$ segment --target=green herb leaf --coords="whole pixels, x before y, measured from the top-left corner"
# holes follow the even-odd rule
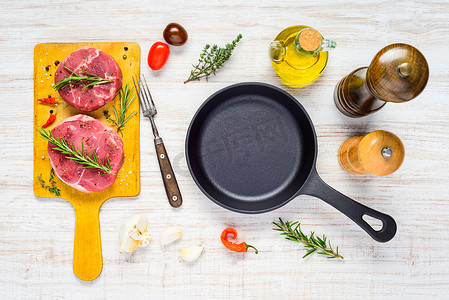
[[[73,75],[65,78],[54,85],[54,89],[57,90],[61,89],[71,84],[74,85],[85,83],[88,83],[81,89],[83,90],[91,86],[96,85],[98,85],[114,81],[112,80],[105,79],[84,70],[80,70],[84,73],[88,74],[90,76],[82,76],[76,73],[67,67],[65,65],[64,68],[71,72]]]
[[[42,174],[41,173],[38,177],[38,179],[42,187],[53,193],[57,196],[60,196],[60,189],[57,188],[56,183],[54,179],[55,177],[55,173],[53,167],[50,171],[49,182],[51,185],[52,186],[48,186],[42,178]]]
[[[82,167],[88,169],[101,171],[102,176],[103,174],[112,174],[110,162],[108,157],[104,157],[102,164],[99,163],[98,158],[94,151],[90,156],[87,151],[84,147],[84,143],[82,143],[82,149],[75,148],[73,142],[70,147],[64,138],[54,138],[51,132],[42,128],[38,130],[42,138],[43,138],[55,146],[54,149],[61,152],[66,155],[65,157],[74,161],[82,165]]]
[[[137,112],[133,112],[127,117],[126,114],[130,105],[135,97],[135,93],[131,98],[134,88],[129,89],[129,84],[127,84],[124,89],[122,88],[119,95],[120,97],[120,110],[118,111],[115,106],[112,106],[115,116],[114,120],[107,110],[103,112],[107,120],[114,124],[117,128],[117,132],[122,133],[122,129],[125,127],[125,123]]]
[[[226,44],[225,48],[220,48],[216,45],[211,46],[208,44],[206,44],[201,54],[197,65],[192,65],[194,69],[190,72],[190,76],[184,83],[191,81],[198,81],[202,78],[208,79],[212,74],[216,76],[216,71],[220,69],[224,63],[230,58],[235,47],[242,37],[240,33],[235,40],[231,43]]]
[[[316,251],[317,249],[314,248],[307,251],[307,253],[301,258],[304,258]]]
[[[299,222],[285,222],[279,217],[279,223],[273,222],[276,227],[272,228],[273,230],[280,231],[282,236],[283,234],[286,239],[292,241],[301,242],[308,251],[302,258],[304,258],[317,251],[317,254],[326,256],[329,258],[339,258],[343,259],[343,256],[340,255],[338,251],[338,247],[336,248],[336,252],[333,250],[330,242],[324,234],[323,234],[322,238],[316,235],[315,236],[315,232],[311,232],[309,237],[301,231],[300,224]]]

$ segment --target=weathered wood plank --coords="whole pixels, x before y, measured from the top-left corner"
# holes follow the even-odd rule
[[[140,297],[160,299],[234,298],[328,299],[393,298],[405,299],[446,298],[449,269],[446,253],[448,247],[449,209],[447,197],[449,193],[449,122],[448,47],[444,42],[449,36],[447,1],[374,1],[355,3],[351,1],[183,1],[173,2],[73,1],[21,1],[3,0],[0,4],[0,90],[3,108],[0,112],[0,197],[2,204],[0,211],[0,295],[6,299],[56,299],[69,298],[106,299]],[[147,77],[158,108],[157,123],[175,170],[184,201],[182,209],[174,210],[168,205],[155,154],[149,122],[141,117],[141,194],[133,199],[117,198],[105,202],[100,214],[104,267],[99,278],[90,283],[80,282],[72,272],[74,213],[70,204],[63,200],[35,198],[33,191],[33,49],[36,44],[46,42],[74,42],[127,41],[140,43],[143,59],[153,42],[161,40],[164,27],[172,21],[181,23],[189,32],[189,40],[183,48],[173,49],[168,62],[160,72],[152,72],[142,59],[141,70]],[[185,134],[191,118],[199,106],[210,94],[227,85],[242,81],[260,81],[274,84],[293,94],[306,108],[315,124],[319,143],[318,172],[330,185],[361,202],[395,217],[398,224],[398,235],[387,244],[376,243],[348,219],[320,200],[302,196],[276,211],[260,215],[242,215],[226,211],[207,200],[190,177],[183,154]],[[392,42],[408,42],[422,51],[430,65],[430,79],[426,90],[416,99],[408,103],[387,105],[382,111],[362,119],[349,119],[337,111],[332,100],[334,85],[356,67],[368,65],[377,50]],[[267,53],[267,45],[281,29],[294,24],[309,24],[339,44],[331,53],[327,70],[314,85],[301,89],[287,88],[280,83],[271,68]],[[403,140],[406,151],[405,162],[397,172],[387,177],[354,176],[341,171],[336,158],[339,145],[347,138],[356,134],[365,134],[376,129],[391,130]],[[302,220],[305,229],[327,234],[343,253],[345,261],[330,261],[314,256],[302,261],[302,246],[284,240],[271,230],[270,223],[279,217]],[[207,82],[182,84],[205,43],[225,44],[239,33],[244,36],[231,59],[216,77]],[[123,219],[135,213],[144,213],[148,216],[154,239],[149,246],[129,255],[119,255],[118,231]],[[230,253],[219,242],[219,233],[227,226],[237,227],[240,237],[261,249],[260,255]],[[163,252],[158,244],[159,234],[169,224],[181,224],[185,230],[183,238]],[[199,243],[205,243],[205,252],[197,262],[189,264],[178,261],[177,249]]]

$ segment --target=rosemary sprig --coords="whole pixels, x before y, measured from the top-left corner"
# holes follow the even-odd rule
[[[68,145],[66,140],[62,137],[58,138],[53,137],[51,131],[47,131],[41,128],[39,132],[44,139],[55,146],[55,150],[59,151],[66,155],[66,158],[70,159],[82,165],[83,168],[94,170],[102,171],[101,175],[106,174],[112,174],[109,158],[106,156],[103,160],[102,164],[99,163],[97,155],[95,151],[90,155],[89,154],[84,147],[84,143],[82,143],[82,149],[75,148],[74,143],[70,146]]]
[[[285,238],[289,240],[303,243],[308,250],[306,254],[301,258],[304,258],[313,253],[316,252],[321,255],[327,256],[327,258],[339,258],[343,259],[343,256],[340,255],[337,246],[335,252],[333,249],[330,242],[323,233],[322,239],[313,232],[308,236],[301,231],[300,224],[299,222],[285,222],[279,217],[279,223],[273,222],[276,227],[272,229],[280,232]]]
[[[42,174],[41,173],[38,177],[38,179],[42,187],[46,189],[52,193],[55,193],[56,196],[60,196],[60,188],[59,190],[56,186],[56,183],[54,179],[55,175],[55,172],[53,168],[52,168],[50,172],[49,182],[51,185],[52,186],[48,186],[42,178]]]
[[[114,105],[112,106],[115,115],[115,119],[112,118],[108,111],[104,111],[104,114],[107,120],[113,123],[117,128],[117,132],[121,132],[121,130],[125,127],[125,123],[137,112],[133,111],[129,116],[126,116],[126,111],[127,113],[128,108],[134,99],[135,97],[135,93],[131,98],[134,88],[129,89],[129,84],[126,84],[125,89],[122,88],[119,95],[120,97],[120,109],[118,112]]]
[[[232,54],[232,52],[242,37],[240,33],[235,40],[231,43],[226,44],[225,48],[220,48],[216,45],[211,46],[208,44],[206,44],[201,54],[197,65],[192,65],[194,69],[190,72],[190,76],[184,83],[191,81],[198,81],[202,78],[208,79],[210,75],[216,75],[216,71],[222,67],[223,63],[229,59]]]
[[[96,85],[107,83],[113,81],[111,80],[105,79],[84,70],[80,70],[84,73],[88,74],[90,76],[82,76],[76,73],[64,65],[63,67],[72,73],[73,75],[65,78],[54,85],[54,89],[57,90],[61,89],[71,84],[78,84],[85,83],[90,82],[81,89],[83,90],[91,86]]]

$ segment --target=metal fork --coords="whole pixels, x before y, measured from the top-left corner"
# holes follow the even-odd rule
[[[162,139],[159,135],[154,119],[154,117],[157,113],[156,107],[153,101],[151,94],[144,76],[142,74],[142,81],[137,75],[132,77],[136,90],[140,104],[143,110],[143,116],[150,118],[153,133],[156,152],[166,192],[170,205],[175,208],[181,206],[182,202],[182,197],[168,156]]]

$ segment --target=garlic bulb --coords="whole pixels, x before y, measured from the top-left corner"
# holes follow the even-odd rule
[[[181,228],[175,227],[168,227],[170,228],[166,228],[161,234],[160,241],[162,248],[164,248],[164,246],[173,242],[182,237],[182,232]]]
[[[136,215],[124,221],[121,227],[120,232],[120,247],[119,252],[123,254],[123,251],[132,252],[138,247],[142,247],[146,246],[149,242],[151,235],[148,230],[148,219],[143,215]]]
[[[181,249],[179,253],[180,253],[181,258],[185,260],[186,261],[194,261],[199,258],[199,257],[202,253],[204,246],[200,245],[202,246],[194,246],[188,247]]]

